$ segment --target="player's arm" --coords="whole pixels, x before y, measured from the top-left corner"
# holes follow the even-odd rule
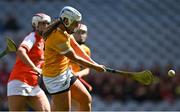
[[[17,55],[21,60],[21,61],[27,65],[27,66],[31,67],[34,71],[39,73],[40,75],[41,73],[41,69],[37,68],[33,62],[32,62],[27,53],[27,51],[28,53],[34,44],[36,40],[35,39],[31,37],[28,37],[24,39],[17,51]]]
[[[76,54],[85,60],[95,64],[98,64],[90,58],[80,47],[79,45],[74,38],[75,37],[70,37],[70,42],[71,46]]]
[[[31,60],[27,54],[27,52],[26,48],[25,48],[22,46],[20,46],[17,51],[17,54],[18,56],[21,60],[22,61],[27,65],[31,67],[32,68],[36,67],[35,66],[33,62]]]
[[[78,72],[76,72],[76,74],[77,76],[82,77],[87,76],[89,74],[90,70],[89,68],[86,68]]]
[[[21,46],[20,46],[17,51],[17,54],[18,56],[21,60],[23,62],[34,70],[34,71],[39,73],[40,75],[41,73],[41,69],[37,68],[31,60],[27,54],[27,52],[26,48],[25,48]]]
[[[101,72],[105,71],[104,67],[102,66],[104,65],[95,64],[86,60],[82,58],[77,55],[76,54],[73,49],[69,49],[69,51],[64,54],[65,56],[74,61],[86,67],[94,69]]]
[[[73,48],[71,47],[70,42],[70,37],[64,36],[63,38],[63,36],[59,38],[57,37],[51,38],[51,42],[49,39],[48,43],[49,41],[49,45],[48,46],[58,52],[62,55],[63,55],[69,58],[70,60],[75,61],[75,62],[84,66],[87,67],[94,69],[98,71],[105,71],[104,66],[100,65],[96,63],[94,63],[83,58],[77,55]],[[47,44],[46,45],[47,47]]]

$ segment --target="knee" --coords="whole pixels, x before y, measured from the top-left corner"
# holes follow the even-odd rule
[[[89,103],[92,103],[92,97],[93,96],[89,95],[88,100]]]

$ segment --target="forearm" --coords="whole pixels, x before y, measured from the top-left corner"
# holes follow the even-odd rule
[[[80,47],[78,43],[76,42],[74,38],[70,38],[70,42],[71,46],[75,52],[76,54],[77,55],[86,60],[90,62],[90,63],[97,64],[97,63],[92,60]]]
[[[70,60],[75,61],[75,62],[88,68],[90,68],[100,72],[104,72],[105,70],[103,65],[95,64],[89,61],[85,60],[86,59],[79,57],[81,56],[76,55],[76,54],[73,49],[70,48],[68,52],[64,54],[64,55],[70,59]]]
[[[95,64],[89,61],[85,60],[85,59],[78,56],[76,56],[76,58],[72,60],[88,68],[90,68],[95,69],[97,66],[97,64]]]
[[[27,65],[32,68],[36,67],[27,54],[25,49],[21,47],[20,47],[17,52],[18,57],[22,60],[20,61],[22,61]]]
[[[90,70],[89,68],[86,68],[76,73],[77,75],[81,77],[85,76],[89,74]]]

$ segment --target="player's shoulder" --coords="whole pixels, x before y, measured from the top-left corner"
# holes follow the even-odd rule
[[[91,50],[90,49],[87,45],[83,44],[81,44],[81,48],[89,55],[91,54]]]
[[[86,44],[81,44],[81,48],[82,47],[85,49],[91,50],[90,49]]]
[[[30,33],[26,35],[23,41],[31,41],[35,42],[36,38],[35,37],[35,32],[30,32]]]
[[[57,44],[67,42],[68,40],[66,36],[63,31],[61,31],[57,29],[55,29],[48,37],[46,40],[46,44]]]
[[[55,39],[62,40],[67,39],[67,35],[63,33],[65,32],[59,29],[55,29],[50,36],[53,38],[51,39]]]
[[[35,32],[31,32],[29,33],[24,37],[27,38],[35,38]]]

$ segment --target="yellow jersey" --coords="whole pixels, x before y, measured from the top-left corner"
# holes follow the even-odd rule
[[[68,69],[69,67],[69,62],[70,60],[66,56],[62,55],[66,53],[71,49],[70,42],[70,38],[69,38],[63,34],[65,33],[59,29],[56,29],[49,35],[45,43],[45,48],[44,55],[45,61],[43,67],[43,75],[49,77],[54,77],[62,73]]]
[[[79,64],[73,61],[70,61],[70,66],[73,72],[75,73],[80,71],[80,69],[81,71],[83,67]],[[80,45],[81,49],[85,51],[85,54],[86,52],[89,57],[91,54],[91,52],[89,48],[84,44]]]

